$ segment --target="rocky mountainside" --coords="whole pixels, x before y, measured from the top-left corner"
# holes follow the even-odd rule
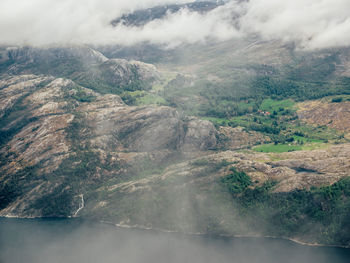
[[[73,211],[56,209],[49,213],[34,204],[50,195],[56,194],[55,198],[63,198],[67,192],[78,194],[83,185],[101,183],[117,175],[122,178],[133,168],[133,164],[139,166],[138,162],[147,162],[151,166],[159,165],[178,153],[205,151],[216,146],[216,130],[210,122],[182,116],[174,109],[167,107],[128,107],[117,95],[102,95],[80,86],[72,81],[64,79],[31,75],[20,75],[2,79],[0,88],[1,96],[1,171],[2,190],[1,197],[5,199],[1,203],[2,215],[43,216],[68,215]],[[67,205],[75,207],[72,199]],[[86,175],[80,178],[80,173]],[[73,189],[72,182],[76,184]]]

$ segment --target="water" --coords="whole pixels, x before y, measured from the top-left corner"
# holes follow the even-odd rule
[[[0,263],[51,263],[66,262],[83,263],[137,263],[141,262],[150,263],[205,263],[209,262],[218,263],[278,263],[330,263],[350,263],[350,250],[346,249],[323,247],[313,247],[303,246],[284,240],[260,238],[225,238],[202,236],[187,236],[179,234],[116,228],[108,225],[81,221],[77,219],[35,219],[31,220],[15,219],[0,219]]]

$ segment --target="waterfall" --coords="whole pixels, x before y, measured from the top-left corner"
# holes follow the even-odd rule
[[[84,197],[82,193],[80,196],[81,197],[81,201],[79,205],[79,207],[75,213],[74,213],[73,217],[76,217],[78,215],[79,211],[83,209],[84,207]]]

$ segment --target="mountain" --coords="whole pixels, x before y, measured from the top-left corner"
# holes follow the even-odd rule
[[[176,13],[183,9],[187,9],[192,12],[205,13],[214,9],[224,4],[224,1],[199,1],[185,4],[180,4],[162,5],[147,9],[136,10],[134,13],[125,14],[111,22],[114,27],[120,24],[128,26],[142,26],[154,20],[163,18],[170,13]]]
[[[348,47],[307,51],[277,40],[263,41],[254,35],[249,37],[222,42],[213,41],[199,44],[184,44],[170,50],[150,44],[125,47],[76,45],[36,47],[0,47],[0,216],[17,217],[81,217],[122,225],[182,232],[233,235],[275,236],[294,239],[302,242],[350,246],[350,124],[350,51]],[[206,12],[216,7],[216,3],[196,2],[192,4],[152,8],[125,15],[114,22],[138,26],[185,7],[197,12]]]

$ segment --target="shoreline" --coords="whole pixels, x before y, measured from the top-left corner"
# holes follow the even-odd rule
[[[33,216],[23,217],[15,215],[1,215],[0,218],[11,219],[65,219],[72,220],[81,219],[86,220],[92,222],[99,223],[115,227],[121,229],[128,229],[150,231],[154,231],[162,233],[170,233],[186,235],[191,236],[207,236],[231,238],[257,238],[276,239],[288,241],[292,242],[299,245],[313,247],[337,248],[346,249],[350,249],[350,246],[332,245],[323,244],[315,243],[310,243],[298,240],[299,239],[284,237],[272,236],[252,235],[254,234],[248,235],[240,235],[218,234],[202,233],[198,232],[196,233],[186,232],[188,233],[173,230],[169,230],[157,228],[149,227],[138,225],[130,226],[132,225],[120,224],[106,221],[102,220],[92,220],[80,217],[37,217]]]
[[[236,238],[261,238],[281,240],[289,241],[299,245],[313,247],[324,247],[333,248],[350,249],[350,246],[332,245],[313,243],[304,242],[294,238],[282,237],[274,236],[250,235],[237,235],[221,234],[199,233],[194,233],[186,232],[188,233],[172,230],[168,230],[157,228],[148,227],[136,225],[132,226],[123,224],[118,224],[110,222],[104,221],[98,221],[98,222],[116,227],[122,229],[131,229],[149,231],[155,231],[163,233],[173,233],[186,235],[193,236],[211,236],[215,237]]]

